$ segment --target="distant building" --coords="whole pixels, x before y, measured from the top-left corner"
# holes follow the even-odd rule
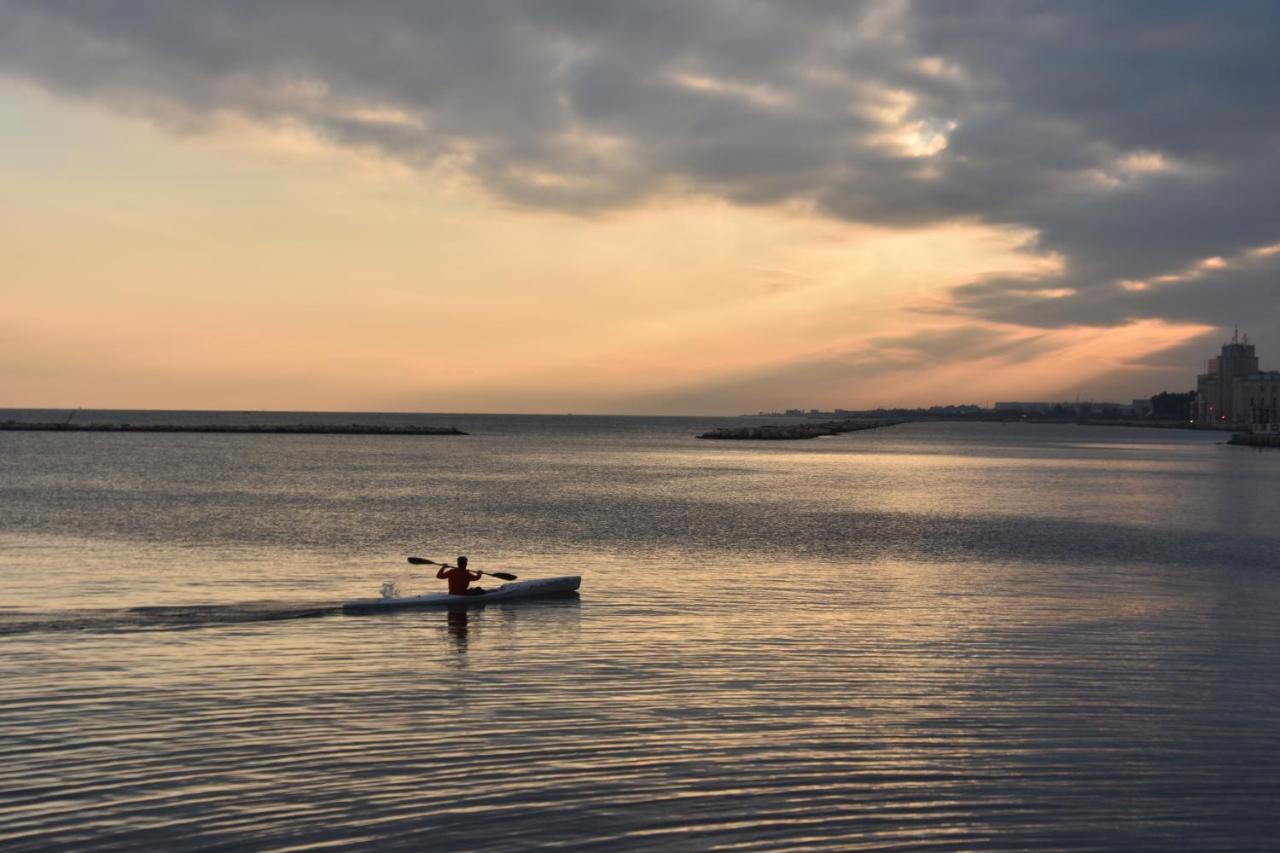
[[[994,403],[994,410],[998,413],[1010,414],[1020,412],[1024,417],[1029,415],[1056,418],[1080,418],[1119,419],[1134,414],[1133,406],[1114,402],[1078,401],[1046,402],[1042,401],[1026,402],[1014,402],[1004,401]]]
[[[1026,413],[1047,413],[1052,411],[1055,406],[1066,406],[1072,404],[1041,402],[1021,402],[999,401],[994,403],[994,411],[1002,412],[1020,411]]]
[[[1197,395],[1194,390],[1186,393],[1170,392],[1162,392],[1153,396],[1150,401],[1151,405],[1151,418],[1160,421],[1192,421],[1196,419],[1197,411],[1196,403]]]
[[[969,415],[976,415],[982,412],[981,408],[974,404],[963,404],[959,405],[931,406],[927,410],[930,415],[946,417]]]
[[[1277,401],[1280,388],[1280,372],[1276,371],[1259,372],[1236,378],[1232,384],[1232,411],[1235,416],[1235,424],[1241,426],[1262,427],[1280,424],[1280,406]]]
[[[1223,345],[1219,355],[1208,360],[1206,372],[1197,377],[1197,407],[1196,422],[1204,426],[1233,427],[1250,425],[1255,414],[1250,408],[1267,408],[1248,403],[1249,399],[1258,400],[1263,389],[1270,387],[1264,377],[1275,374],[1261,373],[1254,345],[1249,342],[1246,334],[1242,341],[1237,333],[1230,342]],[[1235,386],[1242,381],[1247,386],[1239,391]]]

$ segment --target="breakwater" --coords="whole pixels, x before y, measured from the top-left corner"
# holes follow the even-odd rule
[[[765,425],[719,428],[697,435],[698,439],[729,440],[803,440],[895,425],[904,422],[900,420],[877,419],[869,420],[844,420],[813,423],[774,425]]]
[[[1232,437],[1227,443],[1234,445],[1258,447],[1280,448],[1280,435],[1274,434],[1260,434],[1237,432]]]
[[[399,425],[269,424],[220,424],[216,425],[172,424],[87,423],[83,424],[9,421],[0,422],[0,430],[16,430],[62,432],[140,432],[165,433],[292,434],[375,435],[465,435],[469,434],[454,427]]]

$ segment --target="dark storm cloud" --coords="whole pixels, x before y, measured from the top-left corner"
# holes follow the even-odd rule
[[[948,178],[987,219],[1003,219],[1036,227],[1041,248],[1060,253],[1067,265],[1063,276],[1045,279],[977,282],[956,291],[957,303],[980,316],[1040,326],[1111,325],[1140,317],[1224,325],[1245,318],[1279,332],[1266,309],[1268,281],[1262,269],[1209,271],[1194,279],[1141,291],[1124,290],[1119,282],[1174,273],[1213,255],[1228,257],[1280,239],[1280,114],[1276,84],[1280,66],[1274,46],[1280,25],[1280,7],[1265,3],[1019,4],[977,2],[941,4],[916,20],[919,43],[989,77],[991,105],[958,127],[948,153],[982,152],[971,166],[949,171]],[[1158,152],[1170,167],[1163,171],[1124,168],[1120,161],[1138,152]],[[1057,291],[1074,289],[1068,297],[1042,298],[1035,290]],[[983,198],[995,186],[1007,191]]]
[[[1225,267],[1214,269],[1194,268],[1179,280],[1151,283],[1147,289],[1133,290],[1107,283],[1094,287],[1085,287],[1067,296],[1045,296],[1062,281],[1024,281],[1016,279],[995,279],[962,286],[954,290],[955,299],[964,314],[1011,324],[1040,327],[1109,326],[1124,320],[1162,320],[1173,323],[1206,324],[1228,329],[1237,323],[1259,341],[1280,342],[1280,287],[1280,254],[1258,255],[1247,252],[1231,258]],[[1188,356],[1179,362],[1185,366],[1198,364],[1218,342],[1197,339],[1184,350],[1152,355],[1154,360],[1137,363],[1168,365],[1175,354]]]
[[[1130,292],[1117,282],[1176,272],[1208,256],[1229,256],[1280,240],[1280,6],[1262,2],[864,2],[557,2],[185,3],[155,0],[63,2],[0,0],[0,72],[75,96],[142,113],[178,130],[197,129],[223,111],[265,122],[298,122],[336,144],[372,150],[420,168],[448,162],[500,197],[527,205],[582,213],[637,203],[654,194],[688,192],[751,205],[800,200],[835,218],[910,227],[957,219],[1029,227],[1038,233],[1036,248],[1061,255],[1065,271],[1057,277],[974,282],[954,292],[959,315],[1045,327],[1116,324],[1141,317],[1223,324],[1267,304],[1270,267],[1214,271],[1175,286]]]

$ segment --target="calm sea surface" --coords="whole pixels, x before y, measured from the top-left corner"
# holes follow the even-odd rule
[[[1275,849],[1280,820],[1280,454],[1223,446],[1219,435],[1159,430],[987,424],[915,424],[799,443],[700,442],[694,433],[732,420],[420,415],[415,421],[460,426],[470,437],[0,432],[0,848],[288,849],[324,845],[497,850],[552,846],[640,849]],[[579,598],[354,617],[336,608],[396,577],[406,593],[442,585],[404,562],[411,553],[443,561],[465,552],[475,566],[528,576],[583,575]],[[279,415],[284,421],[405,422],[412,416]],[[268,415],[126,415],[116,418],[263,421]]]

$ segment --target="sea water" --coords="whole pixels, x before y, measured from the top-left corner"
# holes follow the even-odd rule
[[[0,432],[0,848],[286,849],[326,844],[444,849],[617,848],[1259,849],[1275,845],[1280,815],[1280,454],[1226,446],[1220,434],[1166,430],[985,423],[911,424],[802,442],[707,442],[693,435],[733,419],[96,413],[98,418],[239,422],[405,422],[460,426],[468,437]],[[579,597],[356,617],[340,614],[343,600],[372,597],[390,579],[407,595],[443,586],[404,557],[451,558],[526,578],[581,574]]]

